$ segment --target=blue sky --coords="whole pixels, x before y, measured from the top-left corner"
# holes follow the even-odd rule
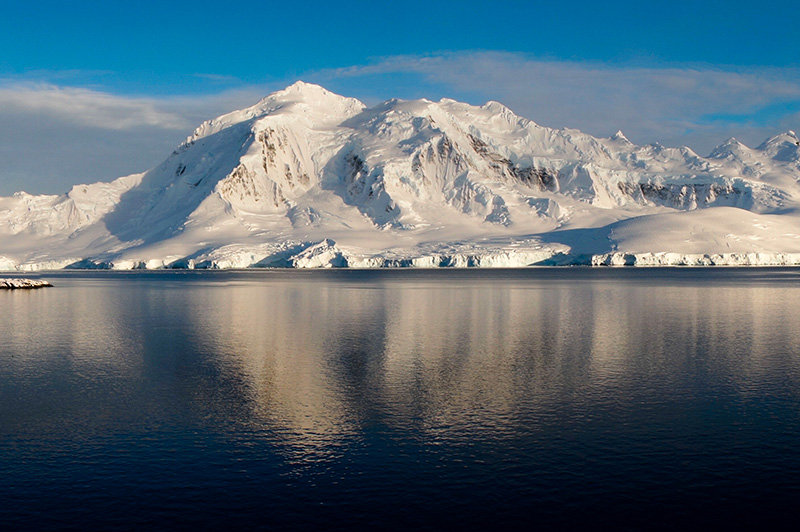
[[[791,2],[613,2],[446,2],[430,0],[423,2],[80,2],[0,2],[0,196],[19,190],[59,193],[76,183],[108,180],[157,165],[201,120],[253,103],[266,94],[302,78],[372,104],[388,98],[449,97],[478,104],[495,99],[542,125],[577,128],[598,136],[610,135],[621,128],[634,143],[687,144],[703,154],[732,134],[751,146],[780,131],[800,128],[800,6]]]

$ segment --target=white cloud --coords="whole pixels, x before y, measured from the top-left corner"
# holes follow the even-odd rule
[[[262,89],[252,88],[232,90],[210,95],[175,97],[127,97],[84,88],[64,87],[48,84],[5,83],[0,82],[0,197],[22,189],[32,193],[62,193],[75,184],[108,181],[120,176],[147,170],[160,163],[202,121],[254,103],[265,94]]]
[[[51,85],[36,85],[23,84],[0,87],[0,113],[14,113],[18,114],[35,113],[60,119],[78,125],[111,130],[126,130],[143,126],[179,130],[189,127],[184,117],[177,113],[161,109],[157,100],[150,98],[124,97],[82,88],[62,87]]]

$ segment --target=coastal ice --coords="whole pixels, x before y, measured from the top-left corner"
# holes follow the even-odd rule
[[[52,284],[46,281],[33,279],[26,279],[16,278],[4,279],[0,278],[0,289],[32,289],[52,286]]]

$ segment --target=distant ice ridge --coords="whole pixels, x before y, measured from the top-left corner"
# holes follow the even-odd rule
[[[800,253],[767,253],[761,252],[700,254],[694,253],[654,252],[636,253],[614,252],[590,255],[569,253],[569,250],[547,249],[475,249],[414,255],[410,254],[399,254],[396,250],[386,255],[369,255],[340,248],[331,239],[316,243],[304,243],[269,255],[245,250],[220,250],[193,258],[184,258],[173,261],[124,259],[115,261],[82,260],[67,264],[59,263],[23,264],[3,263],[4,270],[31,271],[59,269],[107,269],[118,270],[151,269],[234,269],[257,268],[357,268],[364,269],[387,268],[512,268],[532,266],[779,266],[800,265]]]
[[[549,264],[648,265],[795,264],[800,248],[800,141],[793,131],[774,136],[754,149],[730,138],[703,158],[687,147],[635,146],[620,131],[608,138],[596,138],[576,130],[547,128],[520,117],[496,101],[478,107],[443,98],[440,102],[390,100],[369,109],[357,100],[333,94],[319,86],[299,82],[252,105],[203,123],[159,167],[107,183],[77,185],[64,195],[33,196],[22,192],[0,200],[0,271],[24,271],[66,268],[154,269],[158,268],[337,267],[512,267]]]
[[[404,267],[415,268],[454,267],[522,267],[540,263],[558,253],[558,249],[477,249],[473,247],[464,247],[461,251],[451,250],[430,251],[426,254],[414,254],[404,250],[392,250],[385,255],[376,255],[357,250],[340,248],[334,241],[329,239],[315,243],[292,243],[266,250],[241,249],[237,246],[230,246],[192,257],[173,260],[98,260],[84,259],[65,264],[55,265],[51,263],[15,265],[9,262],[2,263],[7,270],[33,271],[64,268],[69,269],[99,269],[122,270],[145,269],[232,269],[255,268],[393,268]]]
[[[591,266],[730,266],[775,266],[800,265],[800,253],[739,253],[705,254],[655,253],[639,253],[631,254],[618,252],[609,254],[595,255],[591,257]]]
[[[0,279],[0,289],[33,289],[46,287],[50,287],[53,285],[47,281],[34,279],[27,279],[14,278],[10,279]]]

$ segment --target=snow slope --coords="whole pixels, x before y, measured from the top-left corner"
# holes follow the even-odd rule
[[[390,100],[369,109],[355,99],[335,95],[318,86],[299,82],[248,107],[205,122],[157,168],[108,183],[77,186],[62,196],[32,196],[21,192],[0,200],[0,270],[27,270],[70,267],[136,268],[259,267],[518,266],[534,264],[779,264],[800,262],[800,141],[794,132],[777,135],[753,150],[731,138],[704,158],[685,147],[635,146],[620,132],[609,138],[595,138],[576,130],[544,128],[493,101],[479,107],[444,99],[438,102]]]

